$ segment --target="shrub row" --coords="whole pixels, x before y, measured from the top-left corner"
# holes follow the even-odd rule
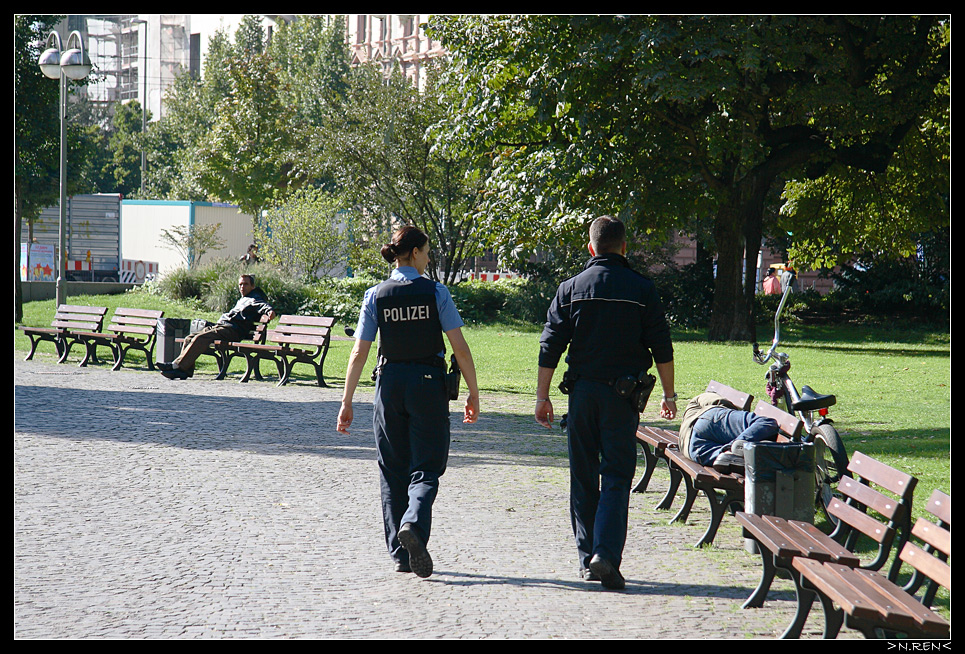
[[[355,325],[365,290],[381,280],[368,276],[345,278],[323,278],[309,284],[262,263],[245,268],[236,262],[219,260],[193,270],[179,269],[145,286],[146,290],[177,300],[192,302],[212,312],[226,312],[238,298],[237,279],[242,272],[255,275],[257,284],[267,294],[278,313],[300,313],[333,316],[346,325]],[[837,288],[823,296],[811,290],[791,295],[784,311],[788,320],[818,317],[828,322],[893,318],[897,316],[938,324],[947,324],[949,320],[949,284],[939,288],[897,280],[894,284],[871,288],[859,286]],[[542,323],[559,281],[535,275],[530,278],[501,279],[495,282],[465,281],[449,288],[462,319],[468,323],[516,322],[530,324]],[[672,325],[687,328],[705,327],[710,313],[713,279],[697,265],[680,268],[669,268],[654,277]],[[755,299],[755,318],[761,325],[771,322],[780,297],[759,295]]]

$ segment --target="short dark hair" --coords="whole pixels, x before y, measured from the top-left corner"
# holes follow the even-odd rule
[[[255,279],[253,275],[249,274],[241,274],[238,279],[245,278],[254,288],[255,284]]]
[[[597,253],[619,252],[626,241],[626,228],[622,221],[611,216],[603,215],[594,220],[589,229],[590,242]]]

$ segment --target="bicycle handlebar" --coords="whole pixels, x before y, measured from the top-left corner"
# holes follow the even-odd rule
[[[774,355],[776,349],[780,342],[780,318],[789,295],[790,295],[795,277],[794,270],[786,269],[782,272],[781,281],[784,288],[781,300],[775,314],[774,323],[774,336],[771,347],[762,355],[756,342],[753,344],[754,351],[753,358],[758,364],[763,365],[767,363]]]

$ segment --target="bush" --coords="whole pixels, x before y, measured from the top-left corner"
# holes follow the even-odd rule
[[[556,290],[556,283],[541,281],[541,278],[504,278],[494,282],[488,281],[469,280],[450,287],[454,302],[463,320],[468,323],[519,322],[539,324],[545,321],[548,309]]]
[[[213,261],[191,270],[183,268],[173,271],[161,279],[151,284],[151,291],[178,301],[195,302],[213,312],[224,312],[230,309],[240,297],[236,282],[241,274],[254,275],[256,285],[263,290],[277,313],[302,313],[310,297],[309,287],[304,283],[268,265],[258,264],[246,267],[235,261],[222,259]]]
[[[382,281],[374,277],[363,275],[357,277],[335,278],[323,278],[316,281],[310,287],[308,300],[309,308],[306,312],[321,315],[332,316],[345,325],[354,326],[357,322],[362,301],[366,290]]]
[[[492,322],[498,319],[506,302],[505,287],[497,282],[489,282],[473,280],[468,280],[449,287],[455,305],[462,319],[468,323],[483,323]]]

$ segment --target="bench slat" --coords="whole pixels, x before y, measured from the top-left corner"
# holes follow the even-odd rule
[[[302,334],[323,337],[328,337],[331,331],[329,328],[309,326],[293,325],[279,325],[273,330],[277,333],[283,333],[295,335]]]
[[[796,417],[764,401],[760,401],[756,406],[754,413],[758,415],[774,419],[778,424],[781,431],[793,440],[799,439],[803,429],[803,421]]]
[[[947,556],[951,555],[950,535],[949,531],[923,518],[919,518],[912,530],[912,534],[934,548],[939,550]]]
[[[862,478],[873,482],[900,496],[910,495],[917,483],[917,478],[878,461],[856,450],[850,461],[848,469]]]
[[[829,537],[812,524],[806,522],[795,520],[787,520],[789,527],[800,533],[829,554],[834,562],[853,567],[860,565],[860,558]]]
[[[135,333],[149,336],[156,333],[156,328],[146,326],[130,325],[122,325],[112,324],[108,326],[108,331],[112,331],[118,333]]]
[[[879,544],[886,543],[894,536],[895,529],[859,510],[853,506],[835,498],[828,504],[828,512],[874,540]]]
[[[97,330],[102,326],[102,322],[92,321],[87,321],[63,319],[59,319],[52,321],[51,326],[60,329],[80,329]]]
[[[739,391],[721,383],[711,380],[708,384],[706,391],[716,393],[734,404],[737,408],[745,411],[749,410],[754,398],[752,395]]]
[[[860,569],[851,569],[850,574],[866,583],[867,594],[870,596],[873,588],[883,603],[887,601],[890,614],[886,619],[888,628],[905,628],[916,627],[926,632],[937,633],[942,633],[948,630],[948,623],[940,616],[917,601],[879,573]]]
[[[936,489],[932,494],[926,507],[927,511],[946,524],[950,524],[951,506],[950,496]]]
[[[894,520],[900,517],[905,508],[901,502],[880,492],[856,479],[845,476],[838,483],[838,490],[844,497],[853,499],[857,503],[873,510],[890,520]]]
[[[822,561],[834,561],[835,555],[809,534],[790,525],[788,521],[783,518],[772,516],[763,516],[763,520],[781,533],[788,542],[794,545],[798,552],[795,556],[802,556]]]
[[[328,337],[305,335],[294,335],[269,331],[268,339],[276,343],[294,345],[323,346],[328,342]]]
[[[128,308],[119,308],[114,312],[114,317],[124,316],[142,318],[158,320],[163,317],[163,310],[138,309]]]
[[[58,313],[62,312],[73,313],[81,313],[105,316],[108,310],[108,307],[103,307],[80,305],[60,305],[57,310]]]
[[[912,543],[906,543],[899,556],[901,560],[907,563],[924,574],[929,578],[934,580],[942,586],[950,590],[950,566],[946,563],[929,554],[922,549]]]
[[[885,619],[885,613],[877,604],[860,592],[845,578],[840,573],[842,568],[837,568],[832,564],[826,564],[805,558],[801,557],[794,559],[793,566],[813,585],[821,592],[838,604],[848,614],[864,620]]]
[[[128,316],[120,316],[116,314],[111,318],[111,324],[124,325],[137,325],[157,328],[158,318],[151,318]]]
[[[773,524],[766,521],[760,516],[743,512],[739,512],[734,515],[749,533],[770,551],[782,558],[789,558],[797,556],[800,552],[798,545],[786,536],[786,534],[776,528]]]
[[[321,316],[323,317],[315,316],[291,315],[286,314],[279,318],[278,325],[306,325],[331,328],[335,322],[335,317]]]

